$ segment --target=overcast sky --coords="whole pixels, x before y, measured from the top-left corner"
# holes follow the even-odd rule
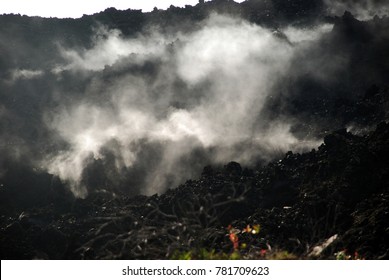
[[[186,5],[195,5],[200,1],[196,0],[50,0],[52,1],[44,0],[0,0],[0,14],[7,14],[11,13],[31,16],[54,17],[64,18],[65,17],[71,17],[75,18],[80,17],[84,14],[91,14],[105,10],[106,8],[113,7],[120,10],[133,9],[141,9],[145,12],[150,11],[155,7],[161,9],[165,9],[172,5],[179,7],[182,7]],[[235,0],[235,2],[243,2],[243,0]]]

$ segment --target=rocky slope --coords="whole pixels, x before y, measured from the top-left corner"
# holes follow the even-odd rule
[[[201,177],[186,183],[159,196],[145,197],[113,196],[107,193],[94,193],[84,200],[71,198],[63,194],[49,200],[46,205],[17,211],[10,215],[1,215],[1,259],[17,258],[79,259],[124,258],[134,259],[173,258],[179,252],[191,252],[192,258],[201,257],[200,250],[215,250],[215,258],[229,257],[233,250],[233,243],[228,239],[233,227],[241,245],[238,249],[241,258],[264,258],[263,252],[287,252],[295,258],[335,258],[334,254],[345,249],[352,254],[356,253],[367,259],[388,259],[389,214],[388,193],[389,169],[388,163],[389,151],[389,125],[381,122],[375,130],[364,136],[356,136],[342,129],[326,136],[322,145],[316,150],[302,154],[287,153],[285,157],[256,170],[244,169],[234,161],[221,168],[206,167]],[[336,239],[318,255],[312,254],[313,248],[336,234]],[[240,231],[248,226],[260,225],[259,234],[254,235]]]
[[[359,21],[346,11],[342,17],[325,17],[322,1],[274,1],[247,1],[241,4],[230,1],[212,1],[185,8],[170,7],[167,11],[154,10],[150,13],[109,9],[101,13],[76,19],[46,19],[7,15],[0,16],[0,68],[3,72],[0,81],[0,152],[0,259],[191,259],[278,258],[323,259],[346,258],[389,259],[389,161],[389,92],[387,83],[389,38],[389,17],[375,18],[365,22]],[[39,158],[66,145],[40,123],[44,116],[39,107],[57,108],[63,100],[53,93],[58,88],[68,93],[65,102],[77,97],[96,76],[109,83],[112,77],[129,74],[153,76],[159,70],[159,61],[151,61],[136,67],[104,67],[103,71],[78,75],[66,70],[60,80],[52,73],[41,74],[42,79],[9,83],[11,69],[52,69],[59,56],[53,42],[62,42],[64,47],[88,48],[92,44],[94,28],[99,24],[119,30],[125,38],[131,38],[149,26],[157,26],[164,35],[182,28],[191,33],[212,11],[238,17],[274,30],[273,35],[286,38],[278,29],[287,25],[310,27],[325,23],[335,24],[332,31],[322,37],[312,49],[303,48],[291,62],[291,72],[266,100],[260,119],[265,123],[274,119],[293,119],[292,132],[298,139],[317,138],[324,144],[309,152],[274,153],[272,160],[267,162],[260,158],[257,165],[243,166],[236,162],[203,167],[203,173],[179,186],[173,184],[161,195],[141,196],[138,191],[128,191],[128,185],[140,182],[138,171],[147,172],[151,168],[143,165],[126,174],[132,181],[120,180],[117,187],[110,189],[98,188],[96,184],[106,179],[103,164],[96,160],[83,179],[89,184],[89,195],[84,199],[76,198],[59,178],[33,166],[31,157]],[[336,66],[332,77],[323,79],[312,65],[320,65],[320,70]],[[18,159],[9,151],[20,142],[28,144],[31,152],[17,148]],[[121,174],[108,174],[116,179]],[[186,85],[174,84],[180,89]]]

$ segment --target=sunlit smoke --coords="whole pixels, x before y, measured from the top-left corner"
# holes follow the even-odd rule
[[[257,157],[268,158],[276,151],[285,151],[302,146],[311,148],[318,143],[313,139],[303,144],[290,131],[291,123],[280,120],[262,120],[261,115],[266,98],[272,93],[273,88],[287,73],[289,65],[297,47],[291,44],[315,40],[328,30],[328,26],[320,27],[320,31],[289,29],[285,30],[286,38],[275,35],[273,31],[240,20],[213,14],[198,30],[188,34],[177,34],[174,39],[155,33],[125,40],[118,31],[102,28],[98,31],[92,49],[60,49],[67,64],[58,66],[55,72],[60,76],[63,71],[97,73],[80,99],[70,103],[54,113],[47,112],[47,125],[59,135],[68,145],[63,151],[49,155],[43,164],[51,172],[70,184],[74,193],[79,196],[86,196],[87,190],[82,184],[83,171],[92,158],[104,160],[105,154],[100,151],[108,148],[115,156],[115,166],[117,170],[130,169],[144,159],[139,155],[142,149],[139,143],[157,143],[160,148],[154,156],[160,161],[150,166],[142,186],[131,186],[141,188],[140,193],[149,194],[162,191],[167,187],[173,187],[194,174],[190,163],[183,164],[183,159],[191,156],[196,149],[213,151],[212,157],[207,160],[214,164],[234,160],[250,165]],[[144,73],[122,72],[123,67],[142,66],[148,63],[157,64],[156,70]],[[107,80],[101,70],[108,68],[112,71],[119,70],[121,74]],[[246,150],[239,146],[251,142]],[[177,82],[184,86],[175,88]]]

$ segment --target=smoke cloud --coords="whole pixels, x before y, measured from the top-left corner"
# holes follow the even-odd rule
[[[12,45],[15,51],[8,56],[0,55],[1,66],[4,70],[0,79],[0,117],[0,149],[5,156],[1,160],[0,174],[6,174],[8,158],[29,165],[36,170],[57,176],[79,197],[84,197],[90,192],[104,189],[109,191],[148,195],[165,191],[199,175],[205,165],[223,165],[230,161],[237,161],[246,166],[253,166],[273,160],[289,150],[299,152],[318,147],[322,135],[312,133],[316,124],[309,123],[311,111],[295,113],[295,108],[305,108],[305,102],[315,101],[315,96],[337,94],[338,90],[347,91],[350,84],[338,78],[350,75],[349,64],[354,59],[347,43],[331,48],[335,36],[332,24],[319,24],[307,27],[287,25],[274,29],[257,25],[240,18],[212,13],[208,18],[194,25],[170,28],[147,25],[138,33],[126,36],[117,29],[96,24],[80,37],[59,38],[56,34],[50,41],[35,40],[33,49],[20,38],[9,37],[11,33],[3,32],[0,47],[9,51]],[[343,29],[338,29],[338,36]]]
[[[74,98],[54,111],[48,110],[45,114],[45,121],[49,129],[57,134],[66,144],[62,151],[52,153],[41,162],[43,167],[70,184],[76,196],[86,196],[88,189],[85,179],[86,174],[100,163],[103,169],[115,170],[105,174],[106,179],[98,180],[101,188],[110,188],[121,181],[116,177],[124,176],[131,192],[150,194],[162,191],[198,174],[204,165],[223,163],[233,160],[252,165],[259,158],[269,160],[276,152],[317,146],[318,142],[313,139],[303,143],[291,133],[291,120],[279,119],[268,119],[261,114],[266,98],[270,96],[275,85],[281,82],[297,49],[303,44],[317,39],[321,33],[328,31],[328,26],[318,27],[322,31],[289,29],[285,30],[286,37],[278,36],[279,32],[275,32],[241,20],[213,14],[199,29],[193,32],[165,35],[154,32],[131,39],[123,38],[119,31],[100,28],[96,33],[92,47],[88,49],[59,49],[66,64],[56,66],[53,71],[59,80],[64,74],[82,76],[90,80],[84,92],[76,93]],[[133,176],[133,169],[146,168],[147,172]]]

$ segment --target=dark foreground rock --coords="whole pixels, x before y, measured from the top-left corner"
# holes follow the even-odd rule
[[[0,251],[1,259],[146,259],[185,258],[274,258],[318,258],[331,259],[337,256],[349,256],[353,258],[388,259],[389,237],[389,193],[388,189],[389,175],[389,124],[380,123],[375,130],[364,136],[356,136],[343,129],[326,136],[322,145],[316,150],[302,154],[287,153],[284,158],[256,170],[243,169],[238,163],[232,162],[221,168],[207,166],[199,180],[189,180],[184,184],[161,195],[128,197],[101,192],[92,194],[86,199],[72,199],[64,193],[62,207],[57,207],[52,203],[23,209],[17,209],[1,216]],[[273,253],[282,252],[282,256]]]

